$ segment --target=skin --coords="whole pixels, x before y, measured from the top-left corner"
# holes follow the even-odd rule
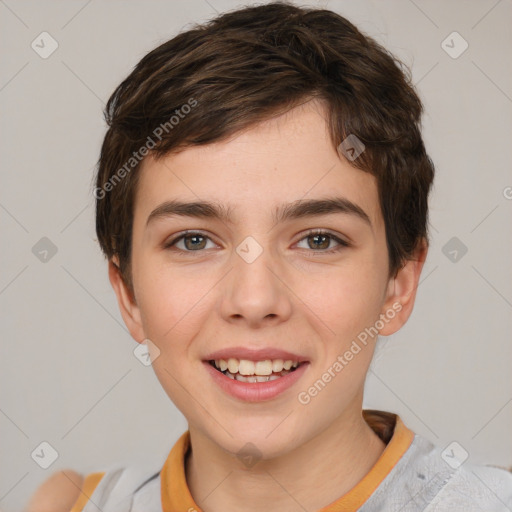
[[[373,339],[305,406],[296,399],[299,392],[306,390],[347,350],[359,333],[400,302],[402,308],[379,332],[388,336],[402,327],[412,311],[419,279],[427,251],[426,242],[394,277],[389,276],[385,230],[374,176],[355,168],[335,150],[328,134],[323,106],[314,100],[216,144],[189,148],[158,160],[148,157],[143,164],[135,202],[132,259],[133,294],[123,281],[112,259],[108,271],[125,322],[136,342],[149,339],[161,352],[152,365],[166,393],[188,420],[193,451],[186,462],[187,483],[195,500],[204,512],[317,510],[341,497],[366,475],[386,448],[361,416],[364,382],[377,340]],[[252,348],[277,347],[306,357],[310,366],[296,384],[271,401],[247,403],[227,395],[213,382],[202,361],[212,351],[240,345]],[[371,220],[371,226],[355,215],[338,213],[274,223],[271,212],[276,205],[306,199],[332,197],[334,191],[360,206]],[[232,222],[176,216],[156,219],[146,226],[147,217],[159,204],[172,199],[216,201],[233,208]],[[325,229],[352,244],[348,247],[339,246],[332,238],[328,248],[340,247],[340,251],[326,255],[324,245],[304,233],[311,228]],[[186,230],[200,230],[207,238],[199,252],[182,240],[169,249],[162,245]],[[236,247],[249,235],[261,245],[263,253],[250,265],[236,253]],[[235,455],[248,442],[255,444],[262,459],[249,469]]]
[[[31,498],[29,504],[24,508],[25,512],[69,512],[80,495],[80,490],[84,482],[84,477],[71,469],[67,469],[55,473],[41,484]]]

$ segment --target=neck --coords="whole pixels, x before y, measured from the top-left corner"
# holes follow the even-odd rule
[[[241,466],[237,458],[213,445],[212,441],[194,429],[190,429],[192,451],[186,462],[186,475],[187,483],[196,503],[204,512],[233,512],[241,510],[249,512],[265,510],[269,512],[286,510],[290,512],[320,509],[337,500],[355,486],[370,470],[384,451],[385,445],[364,420],[359,410],[349,418],[342,416],[326,429],[303,445],[277,458],[260,461],[250,469]]]

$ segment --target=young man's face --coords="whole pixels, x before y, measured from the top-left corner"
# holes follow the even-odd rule
[[[398,330],[410,313],[420,268],[390,279],[384,222],[380,210],[375,177],[353,167],[332,148],[322,107],[317,102],[310,102],[278,118],[260,124],[226,142],[191,148],[157,161],[147,158],[141,170],[134,214],[132,264],[135,304],[128,301],[126,292],[113,266],[110,273],[126,323],[137,342],[148,338],[161,352],[152,365],[165,391],[188,420],[190,427],[234,454],[248,442],[253,443],[265,458],[282,454],[309,441],[328,428],[360,419],[364,381],[376,341],[367,335],[376,324],[384,335]],[[255,361],[284,359],[302,363],[294,372],[263,383],[240,382],[222,374],[207,362],[220,350],[224,356]],[[230,212],[228,219],[151,213],[169,201],[214,203]],[[313,215],[283,216],[286,206],[308,201],[336,198],[356,206]],[[311,228],[329,232],[332,237],[308,235]],[[197,233],[168,246],[186,230]],[[367,332],[366,346],[361,340]]]

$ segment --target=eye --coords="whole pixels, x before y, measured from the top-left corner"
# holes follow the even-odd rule
[[[206,247],[208,241],[210,241],[213,246],[215,246],[208,236],[200,232],[187,232],[170,241],[165,243],[164,248],[169,250],[171,247],[175,247],[179,250],[186,252],[193,252],[200,251],[206,248],[213,248],[211,247]]]
[[[327,231],[321,230],[310,230],[299,242],[306,240],[307,245],[306,249],[311,249],[315,252],[328,253],[332,253],[337,252],[350,245],[349,243],[341,239],[335,235]],[[333,249],[331,245],[333,241],[337,244]]]
[[[299,244],[305,240],[307,244],[307,249],[324,254],[337,252],[351,245],[337,236],[327,231],[315,229],[317,230],[311,230],[297,243]],[[186,252],[200,252],[201,250],[215,248],[215,245],[208,236],[200,232],[187,232],[182,234],[170,241],[164,244],[164,249],[171,249]],[[211,246],[207,247],[209,241]],[[334,247],[331,246],[334,242]]]

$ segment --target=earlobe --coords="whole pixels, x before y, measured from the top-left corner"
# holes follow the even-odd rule
[[[140,311],[132,291],[125,282],[121,274],[119,267],[118,259],[115,255],[108,263],[108,273],[110,282],[117,298],[119,308],[124,321],[134,340],[140,343],[146,338],[142,325]]]
[[[428,244],[426,240],[422,240],[414,254],[413,258],[407,260],[394,277],[389,280],[386,298],[382,313],[388,320],[383,328],[379,331],[379,335],[388,336],[396,332],[406,323],[412,312],[414,305],[421,272],[425,262],[428,250]]]

